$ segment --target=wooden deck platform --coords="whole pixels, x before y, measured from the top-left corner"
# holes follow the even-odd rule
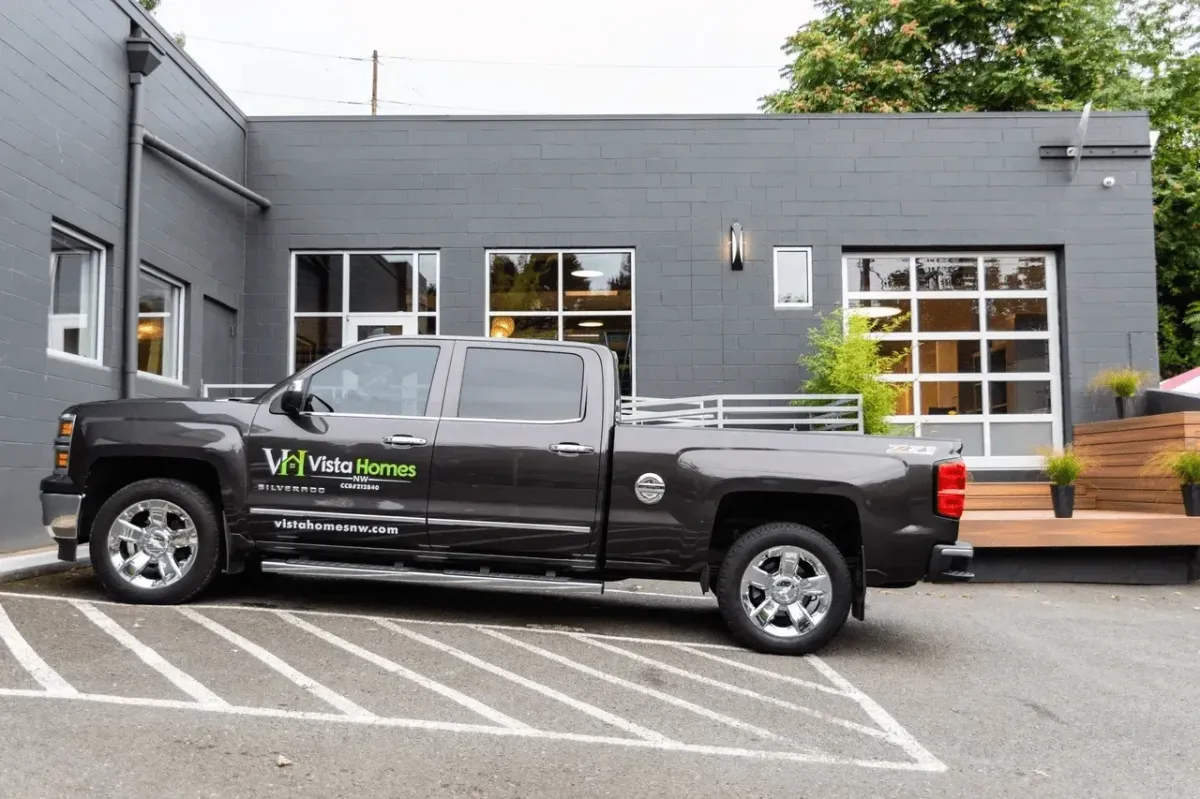
[[[960,525],[960,539],[971,543],[978,548],[1113,547],[1200,546],[1200,518],[1166,513],[1142,513],[1077,509],[1071,519],[1056,519],[1050,510],[967,510]]]

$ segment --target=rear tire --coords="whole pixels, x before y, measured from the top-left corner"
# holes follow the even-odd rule
[[[100,508],[91,527],[90,551],[93,568],[104,589],[116,599],[129,603],[165,605],[189,602],[209,587],[219,572],[222,527],[213,500],[194,484],[174,479],[152,478],[135,482],[117,491]]]
[[[769,654],[801,655],[817,652],[843,628],[850,609],[854,590],[849,568],[844,557],[824,535],[804,525],[787,522],[773,522],[756,527],[737,539],[727,552],[720,567],[716,593],[721,614],[733,637],[749,648]]]

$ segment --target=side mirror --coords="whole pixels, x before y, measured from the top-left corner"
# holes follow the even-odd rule
[[[280,409],[285,413],[292,416],[299,415],[303,410],[305,402],[304,380],[297,379],[291,382],[287,389],[280,396]]]

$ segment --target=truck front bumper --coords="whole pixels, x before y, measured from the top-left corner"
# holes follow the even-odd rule
[[[58,544],[60,560],[74,561],[76,549],[79,540],[78,517],[84,497],[78,494],[48,493],[42,490],[40,497],[42,508],[42,521],[50,537]]]
[[[926,579],[932,582],[965,582],[975,578],[970,568],[974,553],[973,546],[969,543],[960,541],[950,545],[936,545],[933,550],[928,567]]]

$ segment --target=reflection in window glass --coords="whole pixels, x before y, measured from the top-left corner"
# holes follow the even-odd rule
[[[564,311],[630,311],[632,307],[632,253],[563,253],[563,263]]]
[[[911,302],[907,300],[889,300],[850,300],[848,313],[864,315],[870,320],[871,330],[877,332],[911,332]]]
[[[847,291],[853,292],[862,291],[907,291],[910,287],[910,263],[909,258],[881,257],[846,258],[846,270],[845,283]]]
[[[99,350],[103,302],[100,289],[104,258],[102,250],[54,227],[51,239],[51,301],[49,325],[50,336],[49,349],[96,360],[102,359]]]
[[[543,339],[550,340],[558,340],[558,320],[556,316],[518,316],[492,315],[490,323],[489,336],[495,338]]]
[[[896,341],[884,341],[879,343],[879,352],[882,357],[898,357],[889,372],[895,374],[906,374],[912,372],[911,346],[908,342]]]
[[[418,333],[421,335],[437,335],[437,320],[436,316],[423,316],[418,318]]]
[[[775,306],[788,305],[810,305],[812,301],[810,289],[811,279],[809,253],[807,249],[791,248],[777,248],[774,253],[775,263]]]
[[[969,381],[920,381],[920,395],[921,413],[925,415],[958,415],[982,413],[982,383]]]
[[[137,334],[138,346],[138,369],[142,372],[178,380],[182,379],[179,344],[181,335],[182,291],[181,287],[143,269],[140,274],[138,283],[139,301]]]
[[[368,348],[338,360],[314,374],[309,384],[310,402],[308,410],[316,412],[381,415],[423,416],[427,409],[429,392],[439,353],[438,347],[429,346],[402,346]]]
[[[981,371],[980,354],[980,342],[976,340],[953,340],[949,341],[925,341],[920,343],[920,368],[922,373],[930,374],[937,373],[977,373]]]
[[[896,415],[904,416],[913,415],[914,411],[914,387],[912,383],[899,383],[900,389],[897,400],[896,409]]]
[[[991,428],[991,455],[996,456],[1019,456],[1035,454],[1041,448],[1051,446],[1053,435],[1052,422],[1010,422],[1008,423],[992,423]]]
[[[350,254],[350,277],[349,312],[389,313],[412,312],[413,258],[412,254]]]
[[[1046,261],[1044,257],[1028,257],[1007,256],[984,258],[985,288],[989,290],[1046,290]]]
[[[984,423],[952,424],[941,424],[925,422],[922,426],[921,436],[925,438],[960,440],[963,445],[962,454],[966,456],[984,456]]]
[[[922,297],[918,300],[919,328],[921,332],[973,332],[979,330],[979,301],[975,299],[930,299]]]
[[[490,258],[490,310],[495,311],[544,311],[555,312],[559,310],[559,269],[557,253],[533,253],[529,254],[492,254]]]
[[[522,421],[555,421],[576,419],[581,417],[583,390],[583,359],[574,353],[538,352],[472,346],[467,352],[461,385],[458,412],[460,418],[491,419]]]
[[[1018,331],[1048,331],[1047,301],[1043,298],[1015,298],[1013,299],[990,299],[986,301],[987,313],[987,326],[989,330]]]
[[[1010,372],[1050,372],[1050,344],[1048,340],[1025,340],[989,340],[989,371],[994,374]]]
[[[336,254],[296,255],[295,284],[296,312],[342,312],[343,257],[341,253]]]
[[[915,259],[917,291],[973,291],[978,289],[978,262],[976,258],[949,257],[919,257]]]
[[[417,286],[417,293],[418,311],[427,312],[437,312],[438,255],[431,253],[421,253],[419,257],[419,270]]]
[[[564,340],[605,345],[616,354],[622,396],[632,395],[633,358],[632,337],[632,317],[628,316],[579,317],[567,316],[564,320]]]
[[[989,398],[991,414],[1030,414],[1049,413],[1051,406],[1051,384],[1047,381],[994,381],[989,383]]]
[[[294,359],[296,372],[303,369],[326,355],[341,348],[343,333],[343,318],[339,317],[299,317],[295,319]]]

